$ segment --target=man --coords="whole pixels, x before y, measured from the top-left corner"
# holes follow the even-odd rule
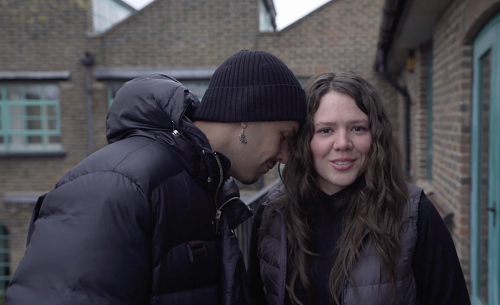
[[[306,114],[305,95],[294,75],[276,56],[266,52],[244,50],[230,57],[214,73],[202,103],[175,79],[159,74],[136,79],[126,83],[118,92],[107,118],[107,137],[110,144],[85,159],[61,179],[54,190],[40,197],[35,207],[28,236],[26,253],[12,279],[7,292],[7,305],[45,304],[245,304],[247,300],[242,285],[244,268],[237,240],[232,230],[252,214],[241,201],[230,175],[244,183],[255,182],[278,162],[287,163],[287,140],[295,134]]]

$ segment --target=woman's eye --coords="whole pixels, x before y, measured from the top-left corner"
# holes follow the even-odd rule
[[[355,126],[354,128],[353,126],[353,130],[357,132],[365,131],[366,129],[365,127],[359,126]]]
[[[318,133],[329,133],[330,131],[331,130],[327,128],[323,128],[323,129],[318,130]]]

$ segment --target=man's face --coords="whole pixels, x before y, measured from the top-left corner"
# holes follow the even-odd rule
[[[262,175],[266,173],[275,166],[277,162],[284,163],[288,162],[288,140],[297,133],[299,127],[299,123],[295,121],[274,121],[272,122],[247,122],[244,131],[248,144],[244,144],[240,142],[237,136],[235,135],[233,144],[228,155],[231,161],[231,166],[229,174],[244,184],[251,184],[256,182]]]

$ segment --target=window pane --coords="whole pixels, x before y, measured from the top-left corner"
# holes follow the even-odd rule
[[[182,84],[198,97],[199,100],[201,100],[207,89],[208,85],[208,81],[182,81]]]
[[[15,131],[19,131],[24,130],[24,121],[21,119],[23,118],[11,118],[10,123],[10,130]]]
[[[301,86],[303,87],[305,84],[309,79],[309,77],[297,77],[298,80]]]
[[[22,117],[23,115],[23,106],[19,106],[15,105],[17,106],[10,106],[10,116],[13,117]]]
[[[60,136],[49,136],[48,138],[48,142],[51,144],[59,144],[61,141]]]
[[[45,112],[46,110],[45,114],[48,116],[56,116],[56,106],[52,105],[47,105],[49,106],[44,106],[46,107]]]
[[[23,130],[24,128],[23,113],[23,106],[11,106],[10,109],[10,130]]]
[[[39,100],[40,98],[40,86],[27,86],[26,89],[26,99],[31,100]]]
[[[183,82],[184,86],[187,88],[199,98],[200,98],[201,94],[201,87],[200,83],[192,82]]]
[[[114,99],[118,90],[124,85],[122,84],[116,84],[116,83],[111,85],[111,94],[112,94],[111,98]]]
[[[40,116],[41,114],[41,107],[39,106],[27,106],[26,109],[26,114],[29,116]]]
[[[479,233],[480,246],[479,296],[483,304],[488,304],[488,220],[488,200],[489,168],[489,137],[490,105],[491,69],[491,50],[488,53],[482,57],[480,62],[481,70],[480,96],[481,108],[481,122],[482,126],[481,131],[481,159],[480,190],[480,212]]]
[[[48,129],[52,130],[56,130],[57,128],[57,120],[48,120]]]
[[[57,85],[46,85],[42,87],[43,89],[43,99],[46,100],[59,100],[59,89]]]
[[[42,142],[42,136],[29,136],[27,137],[28,141],[28,144],[41,144]]]
[[[24,149],[24,136],[22,135],[13,135],[9,136],[9,145],[12,150],[20,150]]]
[[[41,126],[42,128],[41,120],[28,120],[27,123],[27,129],[32,130],[38,130],[42,129]]]
[[[22,100],[22,95],[21,86],[8,86],[7,88],[6,86],[7,95],[7,99],[10,100]]]

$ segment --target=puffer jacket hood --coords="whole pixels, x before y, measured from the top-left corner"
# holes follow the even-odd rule
[[[199,161],[203,154],[208,153],[213,154],[208,139],[193,123],[190,118],[200,103],[197,97],[174,78],[161,74],[145,76],[126,82],[118,92],[108,112],[106,122],[106,135],[109,144],[133,136],[141,136],[159,140],[167,143],[170,150],[176,155],[187,172],[201,185],[206,184],[201,177],[206,176],[206,168],[202,168],[204,163]],[[217,153],[223,169],[224,181],[228,179],[228,171],[230,167],[230,160],[220,153]],[[174,129],[177,135],[173,135]]]
[[[138,78],[125,83],[118,92],[107,114],[106,125],[107,131],[106,136],[110,144],[133,135],[139,135],[150,137],[161,132],[170,132],[177,128],[183,127],[182,120],[183,115],[189,116],[197,108],[200,103],[194,94],[193,94],[179,82],[173,78],[162,74],[155,74]],[[180,104],[179,101],[185,101]]]

